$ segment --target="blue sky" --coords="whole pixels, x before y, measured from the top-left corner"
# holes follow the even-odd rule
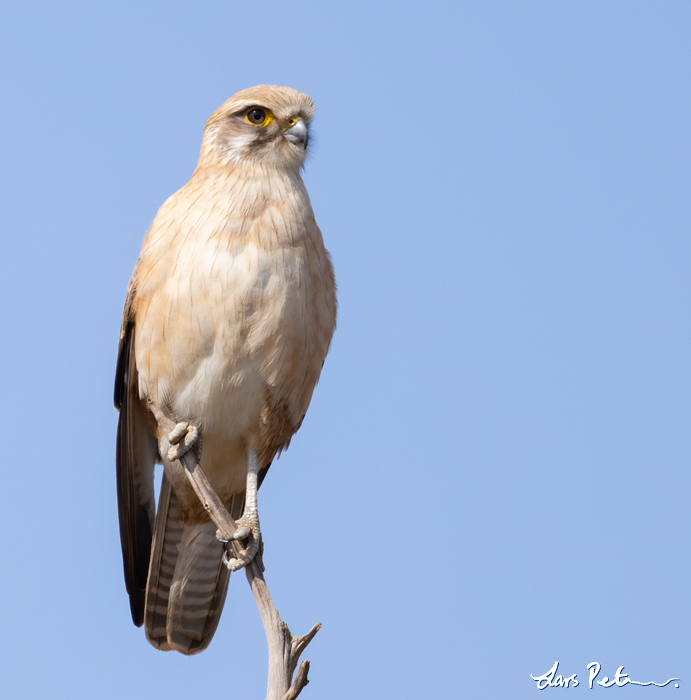
[[[268,582],[280,612],[296,634],[321,620],[325,626],[307,650],[313,669],[304,698],[532,697],[541,692],[652,697],[690,687],[689,503],[689,295],[691,6],[683,2],[422,2],[276,3],[12,3],[0,27],[3,155],[0,188],[3,218],[2,328],[4,470],[1,683],[16,698],[226,697],[265,697],[266,655],[262,626],[243,576],[233,576],[221,626],[209,650],[193,659],[155,651],[131,623],[122,575],[115,495],[112,383],[123,295],[145,231],[163,200],[185,183],[195,166],[204,121],[234,92],[257,83],[286,84],[308,93],[316,100],[315,145],[304,177],[338,277],[340,306],[339,327],[305,423],[259,492]],[[621,664],[635,681],[681,680],[664,688],[587,688],[587,664],[594,660],[610,679]],[[578,674],[579,688],[538,690],[529,675],[543,674],[558,660],[564,675]]]

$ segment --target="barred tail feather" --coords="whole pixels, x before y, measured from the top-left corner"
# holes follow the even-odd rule
[[[211,522],[193,525],[184,525],[179,515],[174,491],[164,474],[158,508],[147,591],[145,621],[146,634],[152,645],[162,650],[174,649],[186,655],[196,654],[208,646],[217,628],[225,600],[230,573],[222,562],[223,546],[216,538],[216,526]],[[235,496],[229,505],[232,516],[236,519],[240,517],[244,503],[244,493]]]
[[[216,539],[216,526],[212,521],[201,525],[185,526],[168,602],[167,639],[171,647],[185,654],[194,654],[206,648],[214,634],[225,599],[229,574],[227,567],[222,564],[223,544]]]
[[[184,526],[179,516],[176,497],[171,485],[164,474],[162,480],[156,519],[146,594],[145,621],[145,630],[147,638],[152,645],[162,650],[169,650],[166,632],[169,592],[173,577]]]

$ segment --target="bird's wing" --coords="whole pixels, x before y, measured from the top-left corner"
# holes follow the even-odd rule
[[[153,475],[158,453],[157,441],[147,428],[147,422],[138,392],[138,379],[134,350],[135,324],[132,305],[134,289],[132,281],[128,290],[123,316],[116,369],[114,399],[115,407],[120,413],[117,431],[116,454],[118,511],[125,580],[134,624],[141,627],[144,617],[145,594],[149,565],[155,510],[155,500]]]

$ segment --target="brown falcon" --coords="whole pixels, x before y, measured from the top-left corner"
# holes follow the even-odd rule
[[[117,436],[118,505],[125,578],[135,625],[144,624],[148,640],[157,648],[193,654],[207,647],[215,631],[224,603],[230,571],[248,562],[229,561],[212,522],[188,482],[178,457],[202,436],[201,465],[218,495],[239,523],[241,535],[259,540],[255,492],[275,456],[285,449],[305,416],[334,332],[336,317],[335,276],[300,173],[307,151],[313,104],[309,96],[286,87],[260,86],[241,91],[224,103],[206,122],[198,165],[189,182],[163,204],[146,236],[128,288],[122,322],[115,385],[115,406],[120,412]],[[152,401],[178,423],[172,433],[163,434],[149,409]],[[154,464],[163,463],[164,473],[157,510],[154,503]]]

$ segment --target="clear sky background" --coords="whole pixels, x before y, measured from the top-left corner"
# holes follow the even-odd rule
[[[116,508],[112,385],[123,295],[144,234],[162,201],[186,182],[195,167],[204,121],[230,94],[257,83],[285,84],[309,93],[316,102],[315,145],[304,176],[338,276],[340,307],[338,331],[304,426],[272,470],[259,495],[269,587],[281,614],[296,634],[324,623],[305,655],[313,661],[308,698],[529,698],[540,694],[530,676],[545,673],[557,659],[564,675],[578,674],[581,686],[544,694],[691,698],[691,590],[689,298],[691,4],[683,1],[401,2],[28,2],[5,4],[0,28],[2,260],[2,403],[3,467],[0,684],[7,698],[264,698],[267,656],[262,626],[244,576],[234,574],[220,628],[209,650],[193,658],[155,651],[131,622],[122,575]],[[586,665],[594,660],[610,679],[620,665],[638,682],[680,677],[679,688],[588,689]]]

